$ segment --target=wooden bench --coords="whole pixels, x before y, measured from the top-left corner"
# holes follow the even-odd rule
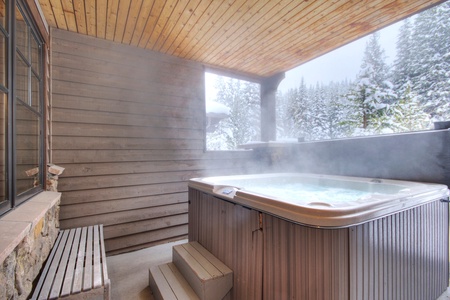
[[[56,299],[64,297],[64,299],[110,299],[110,281],[108,277],[102,225],[95,225],[86,227],[64,230],[60,232],[48,258],[31,299]]]

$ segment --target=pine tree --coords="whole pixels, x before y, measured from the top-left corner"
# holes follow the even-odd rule
[[[319,139],[324,139],[324,133],[323,135],[324,127],[325,110],[324,103],[324,92],[321,85],[317,82],[315,87],[311,86],[308,90],[309,98],[308,96],[309,102],[309,115],[308,138],[311,140]]]
[[[327,138],[332,139],[336,138],[345,137],[348,129],[342,122],[345,118],[347,114],[345,107],[347,100],[344,95],[348,92],[349,83],[345,81],[338,83],[331,82],[327,88],[327,96],[328,100],[326,106],[327,116],[326,120],[327,124],[326,128],[327,132]]]
[[[412,90],[417,93],[419,101],[424,105],[427,112],[430,113],[435,120],[446,119],[450,118],[450,16],[450,2],[446,2],[419,14],[416,19],[414,25],[414,41],[412,47],[412,52],[414,55],[414,59],[411,64],[411,68],[413,72],[411,80],[412,84]]]
[[[430,115],[424,111],[424,107],[420,103],[416,94],[412,91],[410,86],[407,84],[405,84],[402,95],[399,95],[399,101],[392,105],[389,110],[389,116],[390,120],[391,128],[394,132],[405,132],[421,130],[425,129],[430,126]]]
[[[218,90],[215,101],[223,104],[230,108],[230,113],[228,118],[226,118],[219,123],[216,130],[212,133],[208,134],[208,149],[213,150],[229,150],[236,149],[238,145],[246,143],[250,141],[260,139],[260,102],[259,85],[254,83],[239,80],[230,78],[219,77],[216,86]]]
[[[373,33],[366,44],[362,65],[356,83],[347,96],[348,99],[352,105],[353,111],[346,123],[356,128],[360,128],[367,133],[371,132],[376,133],[381,133],[388,125],[386,122],[386,115],[389,104],[395,102],[395,94],[392,89],[393,87],[391,82],[387,80],[387,73],[388,69],[385,60],[385,55],[379,44],[379,33]]]
[[[284,94],[279,91],[278,90],[276,99],[277,103],[276,107],[277,121],[277,137],[281,139],[294,138],[298,137],[295,123],[289,111],[291,103],[296,96],[296,89],[290,89]]]
[[[280,116],[277,120],[283,120],[277,124],[281,127],[278,130],[283,133],[282,137],[303,137],[307,140],[320,140],[340,137],[344,137],[347,131],[347,127],[341,123],[345,115],[343,102],[348,100],[343,95],[348,92],[349,83],[345,81],[341,83],[319,84],[307,88],[302,77],[299,87],[294,89],[289,89],[285,95],[280,94],[281,99],[277,100],[279,105],[283,106],[285,111],[284,118]],[[283,126],[289,126],[289,130]]]
[[[413,56],[412,53],[412,25],[410,19],[405,19],[401,27],[400,27],[396,45],[396,58],[394,62],[394,68],[392,77],[394,86],[396,90],[403,94],[406,88],[410,89],[410,81],[412,76],[412,72],[411,68]]]
[[[307,139],[309,139],[312,115],[311,114],[310,101],[306,86],[303,77],[301,80],[299,87],[290,95],[289,106],[289,113],[295,124],[296,130],[298,137],[304,137]]]

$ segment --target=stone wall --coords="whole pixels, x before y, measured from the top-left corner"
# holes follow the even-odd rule
[[[33,287],[33,283],[38,280],[38,276],[42,268],[44,263],[48,256],[57,236],[59,228],[59,205],[55,205],[47,211],[44,217],[40,219],[27,235],[15,248],[3,262],[0,266],[0,299],[25,299],[29,298]]]

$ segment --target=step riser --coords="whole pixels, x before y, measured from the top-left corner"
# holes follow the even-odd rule
[[[229,291],[233,285],[232,271],[198,243],[193,242],[186,244],[180,245],[173,247],[173,261],[174,263],[189,283],[201,300],[221,300]]]
[[[173,263],[168,263],[160,266],[152,267],[149,272],[149,284],[154,296],[155,300],[177,300],[181,299],[190,300],[197,300],[199,299],[195,293]]]
[[[149,284],[156,300],[178,300],[182,299],[191,300],[197,299],[206,300],[222,300],[228,293],[233,285],[233,275],[232,270],[225,265],[197,242],[193,242],[185,244],[173,246],[173,263],[152,267],[149,272]]]

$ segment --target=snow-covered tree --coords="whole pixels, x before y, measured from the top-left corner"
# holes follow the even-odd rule
[[[279,95],[283,98],[276,101],[279,103],[283,103],[287,111],[283,116],[294,124],[294,129],[289,131],[290,135],[285,135],[281,137],[303,137],[307,140],[315,140],[335,138],[345,136],[345,128],[342,124],[342,119],[345,115],[343,101],[347,101],[343,96],[347,91],[349,86],[348,82],[324,84],[316,84],[316,86],[306,87],[303,77],[298,88],[288,90],[287,94]],[[279,126],[283,124],[287,124],[287,121],[278,122]],[[279,129],[278,133],[282,130],[286,133],[286,129]]]
[[[390,103],[395,102],[395,95],[392,84],[388,79],[388,68],[386,64],[384,51],[379,44],[379,33],[373,33],[366,44],[362,65],[358,77],[354,86],[347,95],[348,100],[352,103],[353,111],[346,123],[351,124],[356,128],[360,128],[371,133],[382,133],[388,125],[386,122],[386,113]]]
[[[423,105],[419,102],[416,94],[411,90],[410,86],[406,84],[403,89],[403,94],[399,94],[399,99],[397,102],[390,106],[389,113],[389,118],[390,128],[395,132],[405,132],[421,130],[425,129],[430,127],[430,115],[424,111]]]
[[[412,25],[410,19],[403,20],[402,26],[400,27],[396,45],[396,58],[394,62],[393,69],[392,79],[396,90],[402,94],[403,94],[406,89],[411,90],[410,86],[411,86],[410,82],[413,72],[411,68],[412,64],[413,55],[412,54]]]
[[[276,107],[276,111],[277,121],[276,119],[277,127],[277,138],[282,139],[290,138],[294,138],[298,136],[297,132],[297,128],[295,122],[290,113],[290,107],[291,103],[296,96],[296,89],[290,89],[284,94],[278,91],[276,99],[277,104]]]
[[[411,69],[413,73],[411,77],[412,89],[417,95],[420,102],[425,105],[426,111],[431,114],[435,120],[450,119],[450,16],[450,2],[444,2],[443,4],[436,6],[417,15],[414,23],[412,51],[414,58],[411,63]]]
[[[230,109],[228,117],[220,121],[215,131],[207,135],[207,148],[211,150],[229,150],[236,149],[238,145],[254,140],[260,140],[260,92],[258,84],[231,78],[220,77],[216,83],[217,93],[215,101],[223,104]]]
[[[298,135],[298,137],[309,137],[312,125],[312,113],[309,96],[308,94],[306,85],[302,77],[299,87],[295,89],[288,94],[289,108],[289,113],[294,122],[296,126],[296,132]]]
[[[349,84],[346,80],[340,83],[336,83],[332,82],[328,85],[327,90],[327,95],[326,116],[326,124],[325,128],[327,132],[327,138],[330,139],[346,137],[348,130],[348,126],[346,126],[344,121],[348,113],[346,110],[347,99],[345,96],[349,88]]]

